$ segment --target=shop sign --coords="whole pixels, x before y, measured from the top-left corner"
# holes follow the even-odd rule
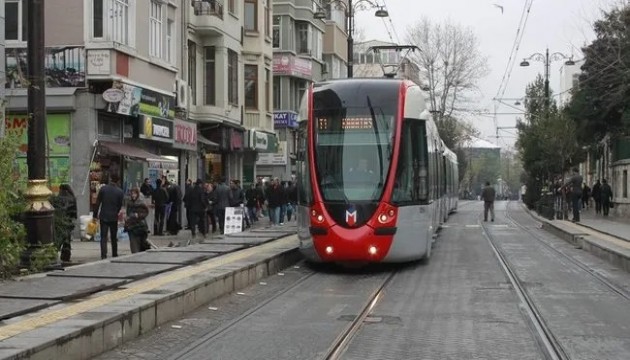
[[[260,131],[250,130],[248,133],[248,148],[256,151],[260,153],[273,152],[277,152],[277,138],[275,134],[271,134],[264,132]]]
[[[312,79],[312,64],[311,60],[300,58],[290,54],[274,54],[273,61],[273,71],[274,75],[294,76],[308,79]]]
[[[87,50],[87,75],[111,75],[111,55],[109,49],[97,49],[95,50]]]
[[[175,119],[174,122],[174,140],[173,147],[176,148],[195,151],[197,148],[197,123],[191,122]]]
[[[139,137],[143,139],[172,143],[173,143],[173,121],[162,118],[143,115],[139,117]]]
[[[126,94],[122,91],[123,90],[110,88],[110,89],[105,90],[102,95],[103,98],[106,102],[111,103],[117,103],[123,100],[125,95]]]
[[[298,128],[297,117],[297,113],[290,111],[278,111],[274,113],[274,129],[293,128]]]
[[[46,47],[43,55],[46,84],[46,88],[61,87],[86,87],[86,71],[85,48],[81,46],[70,46],[66,47]],[[28,67],[27,48],[6,48],[5,57],[6,88],[15,89],[24,88],[28,88],[28,81],[27,77],[23,75]]]
[[[48,154],[52,156],[63,155],[70,155],[70,114],[47,114],[46,118],[47,138],[49,142],[48,150]],[[18,156],[26,156],[27,152],[28,134],[27,135],[29,117],[25,114],[21,115],[16,115],[12,114],[5,117],[5,134],[17,136],[20,142],[18,149]]]
[[[165,161],[164,162],[160,161],[148,161],[148,168],[150,169],[171,170],[178,170],[179,168],[178,164],[177,162],[173,162]]]
[[[277,152],[271,153],[262,153],[258,155],[258,160],[256,161],[256,165],[265,165],[269,166],[278,165],[286,165],[288,160],[287,147],[287,141],[280,141]]]
[[[175,111],[174,112],[175,104],[175,97],[173,96],[167,95],[154,91],[146,89],[142,89],[139,107],[140,113],[151,116],[155,116],[170,119],[174,119]]]
[[[123,94],[122,99],[117,102],[109,102],[105,111],[130,116],[137,116],[139,111],[142,88],[123,83],[119,81],[115,81],[112,86],[112,88],[107,90],[107,91],[115,89],[120,90]]]
[[[244,136],[243,132],[240,131],[235,129],[230,129],[229,134],[230,132],[230,149],[233,150],[243,150],[244,148]]]

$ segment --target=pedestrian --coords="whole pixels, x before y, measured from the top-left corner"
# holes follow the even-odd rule
[[[150,182],[149,178],[145,178],[143,184],[141,185],[140,192],[147,198],[151,196],[153,191],[153,189],[151,185],[150,186]]]
[[[272,226],[280,225],[280,212],[282,204],[283,198],[283,190],[281,187],[279,178],[275,178],[267,188],[266,200],[270,219]]]
[[[130,197],[127,201],[126,211],[125,230],[129,236],[130,248],[132,253],[135,253],[147,250],[149,248],[147,239],[149,230],[146,220],[150,210],[143,200],[140,199],[140,191],[136,186],[130,190]]]
[[[107,252],[108,232],[111,238],[112,257],[118,257],[117,246],[118,216],[123,205],[124,194],[118,185],[119,178],[117,174],[111,174],[109,183],[100,188],[97,197],[93,219],[100,219],[100,233],[101,259],[107,259]]]
[[[596,214],[600,214],[602,211],[601,190],[601,184],[599,179],[598,178],[596,182],[593,186],[592,191],[592,198],[593,198],[595,202],[595,206]]]
[[[495,189],[491,185],[490,187],[490,182],[486,182],[483,190],[482,191],[481,198],[484,202],[484,222],[487,222],[488,216],[488,211],[490,211],[491,217],[491,221],[494,222],[495,215],[494,212],[494,203],[496,195]]]
[[[166,211],[166,207],[169,198],[166,190],[163,186],[163,183],[161,179],[156,179],[156,188],[152,195],[152,203],[153,203],[155,212],[154,217],[154,235],[158,236],[162,236],[164,230]]]
[[[167,191],[169,197],[170,211],[168,217],[166,221],[166,229],[169,234],[173,235],[177,235],[182,228],[179,221],[179,212],[181,211],[182,203],[182,194],[181,190],[177,184],[173,182],[169,182],[168,186]]]
[[[208,202],[206,193],[203,187],[203,182],[201,179],[197,179],[193,188],[185,194],[185,198],[184,201],[188,203],[191,212],[190,217],[190,229],[194,239],[196,236],[197,228],[205,240],[206,234],[206,214]]]
[[[216,202],[216,194],[214,190],[215,188],[212,183],[205,183],[205,191],[207,198],[207,203],[208,201],[206,212],[207,217],[206,224],[206,233],[212,232],[212,234],[216,233],[218,227],[217,225],[217,221],[214,209],[214,205]]]
[[[62,241],[59,248],[60,254],[60,260],[64,262],[69,262],[71,257],[71,250],[72,232],[75,227],[78,214],[77,207],[77,201],[73,191],[69,184],[60,184],[59,193],[57,197],[57,200],[60,206],[60,209],[68,221],[63,223],[63,228],[59,229],[61,233]]]
[[[225,227],[225,209],[230,206],[230,202],[231,192],[230,188],[226,184],[226,178],[222,175],[219,182],[214,191],[215,195],[213,205],[215,214],[218,219],[220,233],[224,235]]]
[[[287,221],[290,222],[294,213],[295,211],[296,213],[297,205],[297,188],[294,182],[289,180],[288,184],[288,188],[286,189],[288,202],[287,205]],[[296,219],[297,217],[298,216],[293,217]]]
[[[573,174],[565,185],[569,188],[573,213],[573,217],[572,222],[580,222],[580,201],[582,197],[582,191],[583,177],[579,173],[578,168],[573,168]]]
[[[588,209],[589,205],[589,199],[591,195],[591,190],[589,186],[585,183],[583,184],[582,195],[582,209]]]
[[[601,192],[601,201],[603,214],[606,218],[609,214],[609,209],[614,206],[613,205],[612,198],[613,200],[613,193],[611,188],[606,179],[602,179]]]

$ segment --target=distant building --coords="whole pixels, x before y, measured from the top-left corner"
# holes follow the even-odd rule
[[[476,197],[481,191],[486,181],[494,185],[499,177],[500,173],[501,159],[501,149],[500,147],[480,138],[472,137],[469,141],[465,142],[462,146],[466,154],[468,164],[466,172],[462,180],[461,189],[465,197]]]
[[[575,65],[563,65],[560,69],[560,79],[559,96],[558,103],[560,107],[567,106],[571,98],[574,90],[578,89],[579,83],[579,77],[581,73],[581,67],[584,63],[584,59],[575,61]]]
[[[392,72],[396,71],[396,78],[400,78],[407,79],[419,84],[420,82],[420,72],[419,67],[406,58],[402,58],[408,50],[397,51],[395,50],[380,50],[378,54],[369,49],[374,46],[387,46],[398,45],[394,43],[374,40],[354,44],[354,77],[385,77],[384,70],[388,72]]]

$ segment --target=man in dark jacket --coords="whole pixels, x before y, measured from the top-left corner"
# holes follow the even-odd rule
[[[145,178],[143,183],[140,188],[140,192],[146,197],[150,197],[152,195],[153,189],[151,185],[150,186],[150,182],[149,178]]]
[[[573,174],[569,180],[569,181],[564,185],[570,189],[570,193],[573,212],[573,222],[580,222],[580,201],[582,197],[582,191],[583,177],[579,174],[579,170],[576,168],[573,169]]]
[[[279,178],[275,178],[267,188],[266,196],[268,209],[272,226],[280,225],[280,212],[281,208],[284,198],[284,189],[281,187]]]
[[[207,195],[203,187],[203,183],[201,179],[198,179],[193,188],[186,192],[184,196],[184,201],[187,205],[190,212],[189,216],[190,222],[190,228],[193,239],[196,235],[196,229],[198,228],[203,237],[206,238],[206,209],[208,205],[208,200]]]
[[[602,212],[601,191],[601,184],[599,178],[593,186],[591,194],[595,202],[595,208],[596,214],[600,214]]]
[[[230,206],[230,202],[231,194],[230,188],[225,183],[226,179],[222,176],[219,183],[216,187],[214,191],[215,194],[214,199],[215,203],[213,204],[215,213],[218,219],[221,234],[223,234],[225,229],[225,209]]]
[[[100,220],[100,229],[101,259],[107,258],[107,249],[108,231],[111,236],[112,257],[117,257],[117,242],[118,216],[122,208],[124,195],[122,190],[117,185],[119,178],[117,174],[112,174],[110,180],[109,184],[105,185],[100,189],[98,194],[93,218]]]
[[[494,203],[496,195],[495,189],[491,186],[489,182],[486,182],[483,190],[482,191],[481,198],[484,202],[484,222],[486,222],[488,217],[488,210],[491,214],[491,221],[494,222],[494,216],[495,218],[494,209]]]
[[[605,217],[609,215],[609,210],[611,207],[613,197],[613,193],[611,188],[606,179],[602,179],[601,192],[601,199],[603,214]]]

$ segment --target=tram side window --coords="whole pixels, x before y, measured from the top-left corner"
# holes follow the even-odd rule
[[[428,195],[427,186],[427,158],[426,135],[424,122],[417,120],[412,120],[406,119],[403,124],[402,134],[395,185],[392,197],[393,203],[400,206],[421,204],[426,203]]]

